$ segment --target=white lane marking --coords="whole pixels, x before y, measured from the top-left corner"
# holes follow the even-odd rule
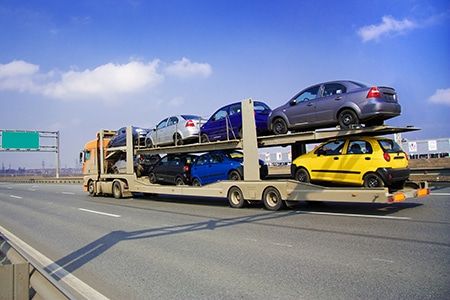
[[[8,186],[7,189],[12,189],[12,187],[10,186]]]
[[[28,260],[32,259],[33,261],[43,269],[47,268],[51,270],[51,276],[55,278],[57,281],[62,282],[68,286],[73,290],[86,299],[109,299],[85,283],[48,258],[35,249],[1,226],[0,227],[0,231],[2,235],[6,236],[10,243],[19,248],[26,254]]]
[[[372,258],[372,260],[377,261],[390,263],[394,263],[394,261],[386,259],[378,258]]]
[[[37,185],[33,185],[32,188],[37,188],[38,186]]]
[[[293,247],[293,246],[289,244],[279,243],[273,242],[272,244],[279,246],[286,247]]]
[[[115,217],[122,217],[119,215],[113,214],[102,212],[86,209],[82,208],[78,208],[78,210],[92,213],[108,216]]]
[[[22,199],[22,197],[14,195],[10,195],[11,198]]]
[[[75,195],[75,193],[71,192],[61,192],[62,194],[69,195]]]
[[[246,238],[244,239],[252,242],[257,242],[257,239],[251,238]]]
[[[297,211],[297,213],[302,214],[324,215],[335,216],[355,217],[362,218],[368,218],[385,219],[404,220],[409,220],[412,218],[408,217],[401,217],[385,216],[371,215],[355,214],[335,213],[322,212],[304,211]]]
[[[433,192],[429,195],[442,196],[450,196],[450,193],[437,193]]]
[[[36,189],[30,188],[30,189],[27,190],[31,191],[36,191]]]

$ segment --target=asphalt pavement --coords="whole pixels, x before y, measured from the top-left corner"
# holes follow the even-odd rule
[[[60,266],[110,299],[368,299],[447,299],[450,292],[450,186],[443,185],[435,188],[429,197],[390,205],[329,203],[318,205],[301,204],[294,208],[275,212],[266,211],[261,204],[242,209],[229,208],[225,199],[211,199],[153,196],[117,200],[109,197],[89,197],[78,185],[18,184],[2,182],[0,186],[0,224]]]

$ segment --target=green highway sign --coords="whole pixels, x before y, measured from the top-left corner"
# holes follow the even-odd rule
[[[32,132],[6,131],[2,131],[2,145],[1,145],[3,149],[39,149],[40,145],[39,142],[39,132]]]

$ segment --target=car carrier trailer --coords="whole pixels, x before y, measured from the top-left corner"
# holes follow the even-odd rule
[[[240,208],[249,202],[262,201],[268,210],[278,210],[286,203],[291,203],[297,201],[326,201],[349,202],[386,203],[400,202],[409,198],[422,197],[428,195],[429,191],[427,182],[407,182],[404,189],[390,193],[388,188],[338,187],[328,187],[286,179],[274,180],[259,180],[258,148],[288,145],[292,146],[293,158],[304,152],[306,143],[315,143],[334,138],[352,135],[381,135],[418,130],[414,127],[401,127],[381,126],[343,130],[334,129],[310,131],[283,135],[257,137],[253,107],[253,101],[250,99],[242,101],[242,138],[223,141],[174,146],[146,148],[134,145],[131,130],[131,126],[127,127],[126,147],[107,148],[105,141],[109,139],[114,135],[114,131],[102,130],[97,134],[95,155],[90,156],[94,161],[90,173],[84,175],[84,188],[91,196],[102,195],[112,195],[116,198],[130,197],[135,193],[141,193],[175,195],[195,197],[218,197],[227,198],[231,207]],[[148,176],[138,177],[134,171],[134,157],[138,154],[151,154],[196,153],[228,149],[239,149],[243,150],[244,180],[238,181],[225,180],[199,187],[189,186],[170,186],[150,183]],[[107,174],[107,159],[118,152],[126,152],[126,174]]]

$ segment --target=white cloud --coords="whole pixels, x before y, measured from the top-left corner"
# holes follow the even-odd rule
[[[437,89],[435,93],[431,96],[428,99],[429,102],[440,104],[450,105],[450,88],[446,88],[448,89]]]
[[[378,41],[381,37],[396,34],[400,34],[412,29],[418,27],[418,24],[414,22],[407,19],[406,18],[400,21],[395,19],[391,16],[382,16],[382,23],[374,25],[370,25],[362,27],[358,30],[358,34],[361,38],[363,42],[374,40]]]
[[[7,64],[0,64],[0,91],[4,90],[33,93],[64,100],[94,100],[113,101],[118,99],[121,95],[134,93],[157,86],[164,81],[164,75],[160,70],[160,61],[156,59],[150,62],[145,62],[133,60],[125,64],[106,63],[95,68],[80,71],[72,70],[64,72],[52,71],[45,73],[39,72],[39,66],[20,60],[11,62]],[[208,77],[211,73],[211,65],[204,63],[194,63],[185,57],[164,69],[167,74],[182,77]]]
[[[209,77],[212,73],[212,69],[210,65],[206,63],[201,63],[191,62],[188,58],[183,57],[182,59],[174,62],[165,69],[166,73],[173,76],[183,78],[201,77],[205,78]]]

